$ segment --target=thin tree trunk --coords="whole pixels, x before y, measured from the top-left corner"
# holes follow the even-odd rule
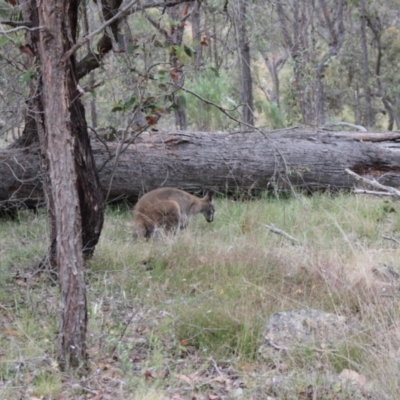
[[[271,77],[273,88],[272,93],[269,94],[269,101],[275,103],[279,108],[280,104],[280,86],[279,73],[284,66],[289,56],[285,50],[284,54],[276,59],[272,58],[272,60],[267,54],[263,54],[263,52],[261,52],[265,63],[267,67]]]
[[[201,65],[203,59],[203,55],[202,53],[203,49],[201,43],[201,17],[200,10],[201,0],[195,0],[191,17],[192,31],[192,37],[194,44],[195,42],[194,49],[194,56],[193,61],[194,68],[197,72]]]
[[[374,117],[372,107],[370,86],[369,85],[369,75],[368,53],[368,49],[366,27],[367,13],[365,0],[360,0],[360,23],[361,35],[362,57],[363,80],[364,96],[364,110],[363,114],[364,118],[364,125],[371,128],[374,124]]]
[[[93,129],[96,129],[98,125],[97,110],[96,101],[96,97],[92,96],[91,100],[90,101],[90,105],[91,125]],[[95,72],[91,70],[89,77],[89,83],[90,87],[93,87],[95,83]]]
[[[254,125],[254,115],[253,94],[252,83],[250,49],[250,42],[247,33],[246,21],[247,15],[246,0],[238,0],[236,14],[237,12],[237,33],[239,53],[239,57],[241,88],[242,117],[242,121],[249,125]]]
[[[315,92],[314,107],[315,121],[317,126],[321,126],[325,125],[324,94],[324,82],[323,84],[324,73],[327,65],[327,61],[332,57],[338,54],[344,41],[345,31],[343,20],[343,0],[337,0],[335,14],[333,14],[326,3],[326,0],[320,0],[323,15],[325,24],[329,33],[329,42],[328,49],[321,59],[318,63],[316,68],[315,85]]]
[[[381,99],[389,118],[388,129],[389,131],[393,130],[393,120],[396,124],[398,130],[400,127],[400,117],[396,110],[396,105],[391,100],[389,95],[385,92],[383,84],[381,80],[381,62],[383,53],[382,49],[381,40],[381,35],[383,31],[383,28],[378,15],[373,18],[366,16],[367,23],[371,30],[374,36],[375,40],[375,45],[377,49],[377,54],[375,66],[375,77],[377,89],[379,95]]]
[[[305,53],[304,49],[301,49],[300,41],[302,39],[304,45],[304,38],[301,37],[301,29],[300,22],[305,23],[304,19],[300,18],[299,2],[295,1],[293,4],[293,20],[291,26],[292,33],[289,30],[288,21],[283,8],[282,0],[276,0],[276,6],[279,23],[285,44],[292,57],[294,65],[294,89],[301,113],[302,117],[302,122],[306,125],[311,125],[313,121],[312,114],[312,109],[309,102],[308,93],[305,76],[305,61],[304,59]]]
[[[185,24],[181,19],[185,18],[187,14],[187,5],[184,5],[182,11],[183,15],[180,16],[181,11],[181,7],[177,6],[168,8],[167,13],[173,22],[168,39],[169,42],[174,45],[180,46],[182,45],[184,28]],[[170,54],[170,60],[171,68],[173,72],[172,77],[173,83],[178,87],[182,87],[184,83],[184,75],[183,66],[181,60],[177,57],[177,53],[175,49],[173,49]],[[187,121],[186,110],[179,95],[174,94],[174,101],[177,106],[174,110],[175,122],[177,128],[181,130],[187,130]]]

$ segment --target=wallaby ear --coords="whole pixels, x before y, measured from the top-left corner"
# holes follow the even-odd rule
[[[205,192],[205,196],[204,196],[208,201],[212,202],[213,198],[213,196],[214,192],[211,190],[206,190]]]

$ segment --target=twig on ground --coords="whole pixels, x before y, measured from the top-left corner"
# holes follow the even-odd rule
[[[136,315],[137,315],[137,311],[135,310],[134,310],[130,318],[126,323],[124,329],[123,329],[117,342],[113,348],[112,349],[111,354],[111,358],[113,358],[117,349],[118,345],[122,340],[126,332],[128,327],[131,323]]]
[[[300,241],[293,237],[287,233],[277,228],[272,225],[266,225],[264,226],[273,232],[281,235],[290,240],[294,243],[300,245]]]
[[[392,236],[382,235],[383,238],[389,240],[396,242],[394,243],[400,244],[400,241]]]
[[[381,184],[374,179],[373,180],[365,178],[346,168],[345,170],[348,174],[352,176],[357,180],[367,184],[378,189],[386,191],[389,195],[394,196],[398,198],[400,198],[400,191],[392,187],[384,185]]]
[[[391,196],[393,195],[387,192],[375,191],[360,189],[354,189],[353,193],[356,194],[365,194],[377,196]]]
[[[346,126],[351,127],[361,132],[367,132],[367,130],[365,127],[358,125],[345,122],[342,121],[342,122],[329,123],[325,125],[325,127],[330,126]]]
[[[213,357],[210,357],[210,360],[213,364],[214,368],[219,375],[222,376],[223,376],[223,374],[220,370],[216,362]]]

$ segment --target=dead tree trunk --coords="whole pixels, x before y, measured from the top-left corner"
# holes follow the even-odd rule
[[[191,192],[200,191],[205,188],[212,188],[222,193],[235,193],[239,191],[251,191],[255,193],[271,189],[276,190],[302,189],[310,192],[324,190],[332,191],[353,189],[355,181],[344,170],[348,168],[361,175],[378,179],[380,183],[390,186],[400,186],[400,133],[370,133],[309,131],[296,129],[272,133],[264,132],[222,133],[176,132],[168,134],[143,134],[136,143],[127,147],[120,156],[114,172],[114,157],[118,148],[117,144],[108,142],[108,150],[100,143],[92,143],[94,156],[103,189],[107,193],[111,181],[109,201],[126,198],[134,201],[143,193],[160,186],[174,186]],[[0,201],[3,205],[23,203],[32,207],[43,199],[41,188],[41,177],[39,173],[39,154],[27,153],[22,149],[0,150]]]

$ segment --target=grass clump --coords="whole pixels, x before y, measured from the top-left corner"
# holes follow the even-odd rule
[[[228,358],[234,356],[248,361],[256,358],[257,350],[260,342],[261,326],[258,322],[250,319],[236,307],[231,304],[209,304],[210,308],[207,310],[202,307],[197,307],[193,305],[180,308],[179,312],[176,313],[176,321],[174,325],[174,332],[180,343],[194,346],[206,355],[211,355],[219,359]]]
[[[89,312],[88,348],[92,368],[90,382],[85,383],[95,394],[111,383],[115,399],[134,398],[162,398],[166,387],[183,397],[214,394],[217,386],[213,380],[217,374],[219,387],[231,393],[235,379],[243,379],[243,398],[262,396],[257,390],[274,377],[285,376],[281,387],[271,385],[271,395],[280,398],[299,398],[312,386],[315,398],[331,398],[334,377],[346,368],[365,374],[387,398],[395,398],[400,386],[397,377],[400,341],[400,303],[397,295],[398,281],[383,273],[389,269],[400,274],[398,262],[400,251],[396,242],[382,239],[382,234],[398,238],[398,204],[386,200],[340,194],[335,196],[316,194],[312,196],[277,198],[267,197],[250,201],[216,200],[216,220],[210,225],[200,216],[192,220],[188,228],[174,237],[167,237],[145,243],[133,242],[131,232],[132,215],[129,206],[107,208],[104,230],[94,256],[87,264],[86,275]],[[23,398],[34,393],[36,397],[56,398],[77,396],[67,389],[67,382],[59,380],[59,370],[49,370],[56,357],[55,345],[58,305],[58,287],[49,285],[45,275],[25,278],[31,265],[45,254],[48,233],[46,216],[22,213],[18,221],[0,221],[0,382],[0,398]],[[292,352],[290,360],[265,362],[258,357],[257,349],[263,341],[263,328],[273,312],[301,309],[307,307],[355,319],[363,328],[363,337],[351,337],[322,351],[309,347]],[[273,225],[298,239],[297,245],[267,229],[264,225]],[[44,369],[37,360],[49,360],[42,376],[31,371]],[[276,349],[276,358],[283,357]]]

